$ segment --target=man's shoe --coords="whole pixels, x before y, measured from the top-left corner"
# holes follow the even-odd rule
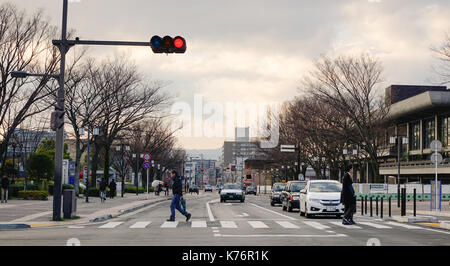
[[[355,224],[357,223],[352,220],[350,220],[350,223],[353,225],[357,225]]]
[[[351,222],[344,218],[342,224],[345,225],[351,225]]]
[[[176,220],[172,218],[172,217],[166,220],[169,222],[172,222]]]
[[[191,216],[190,212],[186,217],[186,222],[188,222],[190,220]]]

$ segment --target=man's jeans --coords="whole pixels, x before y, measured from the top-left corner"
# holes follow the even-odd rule
[[[171,212],[171,219],[175,220],[175,208],[181,213],[185,216],[189,215],[188,214],[181,206],[181,202],[180,200],[181,196],[178,194],[174,194],[172,198],[172,201],[170,206]]]
[[[1,188],[1,202],[3,203],[5,200],[7,203],[8,197],[8,189]]]

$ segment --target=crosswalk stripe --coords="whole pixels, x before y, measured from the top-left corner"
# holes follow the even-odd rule
[[[161,228],[176,228],[178,224],[178,221],[168,221],[164,222],[161,226]]]
[[[206,221],[192,221],[191,223],[191,227],[194,228],[206,228],[207,226],[207,225]]]
[[[123,223],[124,222],[110,222],[108,223],[103,225],[98,228],[106,229],[109,229],[114,228]]]
[[[346,228],[355,229],[361,229],[361,227],[354,225],[345,225],[341,223],[343,222],[329,222],[332,224]]]
[[[220,221],[221,227],[224,228],[237,228],[237,226],[235,222],[231,221]]]
[[[287,221],[276,221],[276,223],[277,223],[281,226],[285,228],[292,229],[296,229],[300,228],[300,227]]]
[[[132,229],[140,229],[145,228],[152,222],[137,222],[131,226],[129,227]]]
[[[313,227],[313,228],[321,230],[328,229],[331,227],[324,225],[317,222],[315,222],[305,221],[304,223],[309,226]]]
[[[409,225],[408,224],[404,224],[395,222],[387,222],[387,224],[395,226],[403,227],[409,229],[422,229],[421,227]]]
[[[260,229],[261,228],[270,228],[267,225],[260,221],[248,221],[248,222],[250,225],[251,226],[254,228]]]
[[[392,227],[387,226],[374,223],[368,222],[359,222],[359,224],[361,224],[373,227],[379,229],[391,229]]]

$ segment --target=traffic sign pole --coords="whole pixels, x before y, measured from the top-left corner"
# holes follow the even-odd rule
[[[148,201],[149,193],[149,183],[148,185],[149,179],[149,168],[147,168],[147,183],[146,181],[147,189],[147,199]]]

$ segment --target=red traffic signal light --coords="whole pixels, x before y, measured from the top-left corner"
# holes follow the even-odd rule
[[[186,49],[186,42],[184,38],[179,36],[177,36],[173,38],[169,36],[165,36],[162,38],[159,36],[153,36],[150,41],[150,45],[154,53],[185,53]]]

